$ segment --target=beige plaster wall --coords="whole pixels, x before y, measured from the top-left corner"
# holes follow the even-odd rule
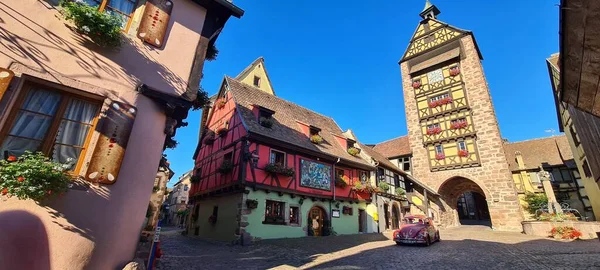
[[[162,151],[164,136],[165,116],[163,110],[147,97],[137,94],[134,89],[138,83],[143,83],[166,93],[177,95],[185,92],[196,47],[198,43],[206,12],[203,8],[191,1],[183,0],[174,0],[174,7],[164,48],[158,49],[143,44],[133,36],[126,37],[125,44],[118,50],[102,49],[68,28],[55,7],[41,0],[1,0],[0,5],[0,67],[11,68],[17,75],[13,82],[13,95],[3,97],[12,101],[7,104],[10,111],[15,96],[19,94],[18,82],[24,77],[37,78],[70,87],[72,91],[101,100],[110,99],[131,104],[137,108],[137,114],[117,182],[109,186],[92,186],[86,191],[71,190],[63,197],[54,199],[45,205],[39,205],[31,201],[21,201],[13,198],[0,202],[0,212],[11,210],[22,210],[33,214],[40,218],[48,234],[48,239],[38,239],[49,243],[51,269],[118,269],[133,258],[140,231],[148,204]],[[99,133],[94,132],[89,149],[94,148]],[[88,151],[83,163],[89,163],[92,151]],[[0,129],[5,121],[0,114]]]

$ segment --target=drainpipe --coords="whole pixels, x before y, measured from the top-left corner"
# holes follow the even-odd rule
[[[332,200],[330,200],[329,205],[329,213],[330,227],[333,228],[332,211]],[[336,169],[335,171],[336,165],[340,162],[340,158],[338,157],[336,162],[333,165],[333,172],[334,177],[338,177],[336,175]],[[337,200],[336,199],[336,192],[335,179],[332,180],[334,180],[333,191],[333,201]]]

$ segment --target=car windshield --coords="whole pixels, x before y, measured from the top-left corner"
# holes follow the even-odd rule
[[[426,224],[425,219],[417,217],[409,217],[411,218],[406,218],[405,221],[406,224]]]

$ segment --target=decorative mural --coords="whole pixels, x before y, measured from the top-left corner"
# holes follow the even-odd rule
[[[332,171],[331,166],[307,160],[301,159],[300,161],[301,165],[300,176],[300,185],[306,187],[327,190],[331,190],[331,179]]]

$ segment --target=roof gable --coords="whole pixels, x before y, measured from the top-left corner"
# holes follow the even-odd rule
[[[402,62],[444,45],[465,35],[472,34],[470,31],[460,29],[438,20],[436,19],[428,18],[421,21],[412,37],[408,46],[400,62]],[[479,56],[482,58],[480,53]]]
[[[248,85],[256,87],[268,94],[275,95],[275,92],[273,88],[265,66],[263,57],[259,57],[254,61],[239,74],[234,78],[239,81]],[[259,85],[257,86],[254,85],[255,81],[255,77],[258,78]]]
[[[336,141],[335,136],[344,136],[342,131],[337,125],[333,119],[267,93],[258,88],[243,83],[236,79],[230,77],[226,77],[226,82],[236,104],[237,109],[250,134],[255,134],[275,140],[301,148],[311,152],[319,152],[332,157],[338,157],[342,159],[353,163],[357,163],[371,167],[373,166],[361,158],[352,156],[342,147]],[[274,122],[273,126],[269,128],[264,127],[259,124],[253,111],[254,106],[259,106],[274,111],[273,118]],[[315,144],[311,143],[308,137],[298,124],[298,121],[321,129],[320,134],[324,141],[320,144]]]

